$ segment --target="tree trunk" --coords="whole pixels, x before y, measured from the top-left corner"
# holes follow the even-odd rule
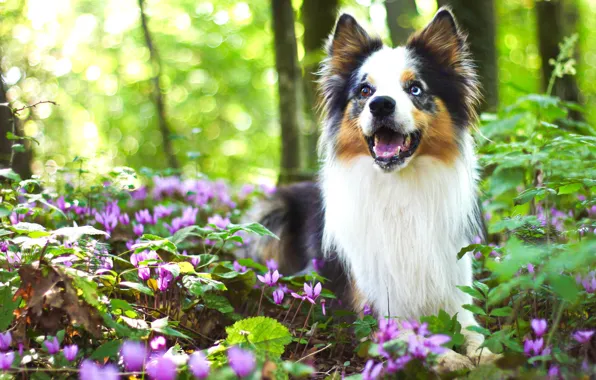
[[[571,0],[562,1],[558,0],[552,0],[548,1],[537,1],[535,5],[538,28],[538,32],[539,48],[542,61],[541,72],[542,70],[542,89],[546,91],[550,79],[553,68],[549,63],[549,59],[555,59],[560,51],[558,45],[563,39],[563,38],[572,34],[576,31],[579,17],[578,13],[577,4]],[[562,78],[557,78],[553,90],[553,94],[565,100],[579,102],[580,98],[580,93],[575,76],[566,75]],[[576,113],[570,116],[577,119],[581,116]],[[580,55],[576,49],[576,56]]]
[[[6,135],[8,132],[12,132],[12,117],[10,109],[8,107],[0,105],[0,168],[5,168],[9,167],[10,162],[11,150],[11,140],[7,139]],[[8,102],[7,101],[5,89],[1,76],[0,77],[0,104],[4,104]]]
[[[418,15],[418,13],[415,0],[385,0],[385,6],[387,14],[387,22],[390,33],[392,43],[394,47],[399,46],[404,44],[410,35],[415,30],[413,22]]]
[[[272,13],[276,67],[278,74],[279,108],[282,144],[281,151],[281,164],[279,180],[280,184],[293,182],[301,178],[300,141],[300,133],[303,123],[303,106],[301,72],[298,64],[296,39],[294,27],[294,15],[291,0],[272,0]]]
[[[164,151],[170,167],[175,169],[179,168],[178,160],[174,152],[171,140],[171,131],[166,117],[165,106],[165,100],[163,94],[161,82],[161,62],[158,51],[154,45],[150,31],[149,31],[147,18],[145,14],[145,4],[144,0],[138,0],[141,18],[141,24],[143,31],[146,44],[150,54],[150,59],[154,73],[153,82],[153,97],[157,112],[159,127],[161,133],[164,146]]]
[[[305,164],[307,169],[310,173],[314,173],[318,167],[318,162],[317,147],[319,135],[319,119],[316,111],[317,103],[317,73],[319,64],[324,57],[323,47],[326,39],[332,31],[337,16],[338,0],[304,0],[301,9],[301,17],[304,28],[304,42],[305,56],[303,61],[304,73],[304,94],[306,111],[305,115],[306,131],[306,137],[303,151],[306,157]]]
[[[481,107],[481,111],[496,111],[498,104],[498,73],[496,43],[496,25],[494,0],[438,0],[439,6],[450,5],[462,29],[468,33],[468,40],[473,58],[477,64],[481,83],[484,90],[484,101]]]

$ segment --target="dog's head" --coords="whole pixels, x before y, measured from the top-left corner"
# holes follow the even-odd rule
[[[359,156],[370,156],[378,167],[387,172],[403,168],[417,157],[429,155],[450,164],[459,155],[458,138],[466,128],[478,118],[475,109],[479,100],[479,89],[475,70],[470,58],[465,36],[460,30],[451,12],[445,8],[441,8],[425,28],[413,34],[404,46],[393,48],[385,47],[380,39],[371,37],[349,14],[341,15],[327,45],[328,56],[322,64],[321,77],[321,91],[326,120],[322,139],[323,149],[337,159],[350,160]]]

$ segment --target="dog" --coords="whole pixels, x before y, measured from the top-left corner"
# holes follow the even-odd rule
[[[319,150],[322,163],[319,180],[315,183],[302,183],[280,188],[273,199],[261,205],[251,215],[279,236],[280,240],[269,238],[259,240],[252,245],[249,253],[254,259],[277,259],[281,273],[287,274],[310,270],[312,260],[325,259],[321,274],[331,280],[330,287],[357,311],[369,306],[377,317],[395,317],[406,320],[437,314],[441,309],[457,317],[467,338],[467,357],[450,351],[439,360],[444,370],[469,367],[482,350],[485,358],[492,355],[487,349],[479,350],[484,337],[465,328],[477,324],[472,313],[461,306],[474,303],[470,296],[457,289],[458,285],[472,285],[472,259],[467,255],[458,260],[457,255],[461,248],[470,244],[476,236],[483,235],[483,223],[477,195],[477,161],[470,131],[477,121],[476,109],[481,99],[479,83],[466,39],[449,8],[441,8],[424,28],[411,36],[403,47],[386,47],[379,38],[371,37],[350,14],[341,15],[326,45],[327,56],[322,63],[320,74],[320,89],[324,119]]]

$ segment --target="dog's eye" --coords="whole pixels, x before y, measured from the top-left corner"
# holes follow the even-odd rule
[[[361,88],[360,92],[361,96],[366,97],[370,97],[373,93],[373,91],[371,87],[367,85],[365,85]]]
[[[423,91],[422,88],[416,85],[412,85],[409,89],[410,94],[417,97],[421,95],[422,95]]]

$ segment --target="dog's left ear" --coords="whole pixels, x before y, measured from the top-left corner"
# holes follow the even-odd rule
[[[407,46],[415,48],[421,48],[425,50],[441,65],[454,65],[461,64],[464,59],[468,58],[468,47],[466,41],[466,36],[460,29],[450,9],[446,7],[442,7],[437,12],[433,18],[424,29],[412,35],[408,41]]]

